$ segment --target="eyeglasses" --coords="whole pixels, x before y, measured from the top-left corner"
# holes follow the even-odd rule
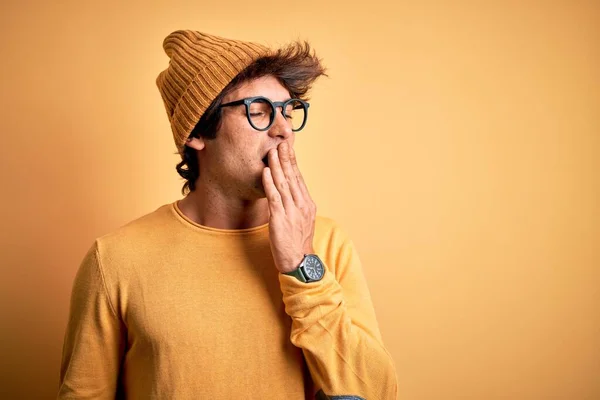
[[[256,96],[242,99],[220,105],[220,107],[224,107],[240,105],[244,104],[248,121],[253,128],[260,131],[266,131],[273,125],[275,118],[276,108],[281,106],[281,112],[283,116],[291,125],[292,131],[296,132],[302,130],[306,124],[309,105],[309,103],[299,99],[292,99],[282,102],[274,102],[267,98],[262,96]]]

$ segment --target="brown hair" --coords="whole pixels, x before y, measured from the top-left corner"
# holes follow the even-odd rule
[[[320,76],[326,76],[325,69],[308,42],[296,41],[272,54],[257,59],[236,76],[219,94],[212,102],[200,119],[190,134],[190,137],[202,137],[208,140],[215,139],[221,120],[221,110],[220,106],[224,97],[244,82],[268,75],[274,76],[288,91],[292,97],[304,100],[308,100],[307,94],[315,80]],[[195,183],[199,176],[198,151],[185,145],[181,162],[177,164],[176,169],[180,176],[186,180],[182,188],[182,195],[195,190]]]

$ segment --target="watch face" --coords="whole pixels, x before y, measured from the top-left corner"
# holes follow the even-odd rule
[[[309,279],[314,280],[319,280],[323,277],[324,273],[324,267],[319,258],[315,256],[309,255],[306,259],[303,267],[305,273]]]

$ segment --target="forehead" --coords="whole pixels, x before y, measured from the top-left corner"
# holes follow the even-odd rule
[[[290,95],[286,88],[274,77],[269,75],[244,82],[234,89],[234,90],[224,97],[223,102],[227,102],[249,97],[258,96],[263,96],[275,101],[281,101],[289,99]]]

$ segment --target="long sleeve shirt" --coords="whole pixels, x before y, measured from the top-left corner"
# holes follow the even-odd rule
[[[278,399],[397,399],[397,383],[394,363],[384,346],[359,258],[351,239],[332,219],[317,216],[313,249],[325,264],[325,275],[320,281],[306,283],[276,270],[270,249],[268,224],[248,229],[226,230],[199,225],[185,216],[174,201],[95,240],[81,263],[73,284],[68,324],[65,332],[58,399],[228,399],[233,398]]]

